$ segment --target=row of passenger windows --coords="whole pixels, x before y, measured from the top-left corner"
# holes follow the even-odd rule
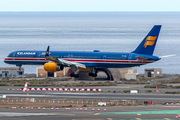
[[[126,59],[126,57],[99,57],[85,56],[64,56],[63,58],[89,58],[94,59],[92,58],[96,59],[100,58],[99,59],[101,58],[106,59]],[[60,57],[62,58],[62,56]],[[54,56],[53,55],[53,57],[54,57]]]
[[[107,59],[126,59],[126,57],[107,57]]]
[[[101,58],[99,57],[87,56],[64,56],[64,58]],[[61,55],[61,57],[62,57],[62,56]]]
[[[100,57],[86,56],[53,56],[51,57],[60,58],[85,58],[98,59],[98,58],[101,59],[99,58],[108,59],[126,59],[126,57]],[[26,55],[28,56],[24,55],[16,55],[16,57],[35,57],[32,55]],[[42,55],[41,54],[40,58],[44,58],[46,56]]]

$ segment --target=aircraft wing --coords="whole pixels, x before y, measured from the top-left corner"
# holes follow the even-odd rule
[[[61,63],[69,66],[73,65],[77,67],[78,68],[85,68],[87,67],[83,64],[77,62],[73,62],[62,59],[58,59],[60,63],[61,61]]]
[[[70,66],[76,66],[78,68],[85,68],[87,67],[83,64],[77,62],[73,62],[62,59],[60,59],[49,56],[49,46],[48,46],[45,56],[45,58],[49,60],[58,64],[60,64]]]

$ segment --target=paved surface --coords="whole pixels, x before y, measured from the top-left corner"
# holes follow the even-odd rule
[[[140,101],[149,100],[158,101],[171,102],[176,101],[174,102],[180,101],[180,95],[178,94],[139,94],[121,93],[100,93],[102,92],[96,93],[85,93],[75,92],[71,92],[49,91],[30,91],[29,93],[29,97],[38,98],[54,98],[52,99],[58,98],[65,99],[63,98],[74,99],[86,99],[109,100],[135,100]],[[26,98],[27,94],[22,92],[23,91],[13,91],[1,90],[0,93],[0,95],[5,95],[8,97],[15,97]]]
[[[120,84],[117,86],[100,86],[84,87],[58,87],[61,88],[92,88],[96,89],[97,88],[101,89],[103,91],[107,91],[105,92],[112,91],[121,91],[130,89],[131,90],[141,90],[139,91],[151,90],[153,91],[157,89],[155,88],[144,88],[145,85],[149,85],[147,84]],[[8,86],[0,86],[0,91],[3,90],[7,90],[7,88],[14,89],[16,90],[20,88],[22,88],[25,86],[20,86],[16,87],[12,86],[14,87]],[[180,91],[180,89],[176,89],[172,88],[174,89],[164,88],[159,88],[160,91],[165,91],[163,92],[170,91]],[[34,86],[34,88],[58,88],[56,87],[40,87]],[[32,86],[31,88],[33,88]]]
[[[93,108],[96,110],[92,112],[92,108],[87,108],[87,111],[84,111],[85,108],[81,108],[84,110],[80,111],[76,111],[76,108],[71,108],[71,110],[65,110],[65,108],[62,108],[58,110],[52,110],[48,109],[44,110],[40,109],[42,110],[33,109],[35,110],[26,109],[28,110],[14,109],[0,109],[0,119],[5,120],[30,120],[34,119],[43,120],[50,120],[48,119],[57,120],[100,120],[127,119],[159,119],[163,120],[168,119],[175,119],[175,115],[180,113],[180,107],[169,107],[157,105],[156,106],[152,105],[153,106],[133,106],[113,107],[107,107],[105,112],[103,111],[104,107],[99,107],[101,111],[97,111],[97,107]]]

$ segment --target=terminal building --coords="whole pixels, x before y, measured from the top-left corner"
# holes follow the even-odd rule
[[[147,78],[154,78],[158,76],[162,76],[162,69],[157,69],[153,68],[151,69],[145,69],[144,77]]]
[[[21,68],[22,75],[19,74],[20,71],[19,68],[13,67],[15,68],[0,68],[0,77],[20,77],[24,76],[24,68]]]

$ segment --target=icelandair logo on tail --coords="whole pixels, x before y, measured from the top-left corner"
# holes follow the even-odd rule
[[[145,43],[144,44],[144,48],[146,48],[148,46],[152,46],[154,44],[157,37],[158,36],[152,37],[154,36],[148,36],[146,39]]]

